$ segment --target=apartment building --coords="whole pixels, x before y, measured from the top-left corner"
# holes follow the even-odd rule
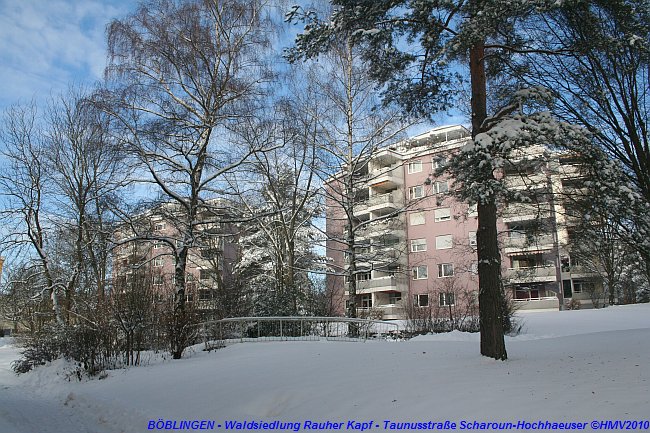
[[[172,204],[166,204],[135,217],[129,224],[122,225],[115,233],[116,246],[113,251],[113,293],[119,293],[136,288],[150,290],[161,299],[170,299],[174,292],[175,278],[175,266],[174,247],[179,248],[184,240],[183,231],[184,224],[180,215],[177,217]],[[233,237],[234,229],[227,223],[223,222],[223,215],[213,210],[206,210],[200,215],[195,234],[193,247],[189,249],[187,260],[186,287],[186,300],[202,310],[215,311],[219,308],[217,291],[225,285],[232,283],[233,267],[238,255]]]
[[[360,314],[372,313],[385,319],[404,319],[425,310],[436,317],[467,315],[476,307],[478,288],[476,249],[477,210],[451,196],[452,180],[435,174],[437,168],[445,164],[451,154],[465,144],[470,137],[469,131],[460,125],[435,129],[374,153],[356,175],[358,179],[354,210],[356,303]],[[555,198],[578,177],[578,168],[570,158],[548,152],[542,148],[531,148],[524,152],[516,166],[503,170],[510,188],[532,191],[536,201],[525,204],[510,204],[503,207],[499,221],[504,283],[508,294],[523,308],[558,308],[563,299],[573,297],[588,299],[583,289],[594,282],[594,276],[572,265],[569,253],[571,221],[563,201]],[[334,269],[340,274],[351,265],[346,252],[347,224],[340,201],[327,200],[327,255]],[[349,298],[349,281],[340,275],[329,275],[327,283],[330,291],[340,294],[342,313]],[[329,186],[334,190],[335,176]]]

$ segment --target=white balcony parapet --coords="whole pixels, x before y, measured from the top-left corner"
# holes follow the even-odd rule
[[[367,213],[369,210],[369,202],[367,201],[361,201],[356,203],[355,203],[353,207],[353,214],[356,216]]]
[[[529,237],[525,236],[519,237],[509,237],[505,239],[504,244],[506,254],[514,252],[523,251],[546,250],[551,249],[554,247],[553,235],[540,235],[542,236]]]
[[[396,165],[378,170],[374,170],[370,172],[368,183],[371,187],[376,187],[380,186],[388,188],[393,188],[402,185],[403,181],[402,177],[399,176],[398,173],[399,166]]]
[[[556,281],[556,274],[557,270],[555,266],[539,266],[541,267],[517,268],[511,268],[507,269],[505,276],[507,280],[511,283],[542,282],[547,282]]]
[[[395,277],[381,277],[363,281],[357,281],[356,287],[357,289],[357,294],[364,294],[388,291],[394,291],[405,292],[407,291],[407,287],[406,283],[400,282],[399,283]],[[345,294],[349,296],[349,292],[346,289]]]
[[[367,237],[380,236],[386,234],[394,234],[399,237],[404,236],[405,222],[398,218],[384,218],[373,221],[372,220],[359,230],[358,233],[361,237]]]
[[[528,204],[519,203],[517,204],[511,204],[507,206],[503,212],[502,218],[504,222],[510,222],[532,220],[540,218],[549,218],[551,215],[549,203],[526,203]]]

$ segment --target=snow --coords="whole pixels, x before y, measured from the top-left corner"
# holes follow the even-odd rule
[[[19,377],[13,374],[8,364],[17,357],[17,349],[6,339],[0,339],[0,433],[146,432],[149,420],[213,420],[222,425],[227,421],[340,422],[373,420],[383,431],[383,421],[406,422],[449,421],[585,421],[615,419],[648,419],[650,404],[650,304],[559,312],[520,312],[523,333],[507,339],[508,362],[496,361],[479,356],[478,335],[458,332],[423,336],[407,341],[352,343],[335,341],[242,343],[208,353],[195,349],[183,360],[152,359],[147,366],[109,372],[105,379],[81,380],[65,373],[75,366],[60,360]]]

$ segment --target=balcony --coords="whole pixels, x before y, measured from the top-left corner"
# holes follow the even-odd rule
[[[524,174],[514,174],[506,176],[505,182],[506,186],[510,189],[517,190],[521,190],[533,188],[537,186],[545,185],[548,183],[548,179],[545,173],[538,173]]]
[[[353,215],[356,217],[361,217],[369,213],[369,202],[367,201],[360,201],[353,204]]]
[[[504,223],[521,221],[525,221],[548,218],[551,216],[550,207],[549,203],[519,203],[508,205],[503,212],[502,219]]]
[[[554,248],[553,235],[548,235],[535,236],[531,236],[509,237],[504,240],[504,253],[509,254],[523,252],[550,250]]]
[[[512,284],[521,283],[548,282],[552,282],[556,281],[556,266],[539,266],[541,267],[515,268],[511,268],[507,269],[504,276],[507,281]]]
[[[357,232],[360,238],[367,238],[383,236],[389,234],[402,239],[405,237],[405,223],[399,218],[383,218],[375,221],[371,221],[363,227],[360,228]]]
[[[357,281],[357,294],[366,294],[380,292],[393,291],[406,292],[407,290],[406,284],[402,283],[398,283],[397,278],[393,276],[389,276],[387,277],[383,277],[362,281]],[[345,295],[349,295],[349,293],[346,289]]]
[[[393,166],[387,167],[380,169],[371,171],[368,182],[369,186],[383,190],[389,190],[394,189],[402,185],[403,180],[401,176],[399,176],[401,167],[398,164]]]
[[[377,211],[386,209],[389,210],[393,210],[397,209],[403,205],[403,195],[397,191],[393,191],[388,193],[373,195],[368,201],[368,211]]]
[[[566,278],[590,279],[599,276],[591,270],[582,266],[572,265],[569,269],[570,272],[567,272]],[[566,273],[563,272],[563,279]]]
[[[357,308],[357,313],[359,317],[378,317],[382,320],[396,320],[405,318],[405,310],[403,306],[399,304],[387,304],[383,305],[376,305],[372,308],[362,307]]]

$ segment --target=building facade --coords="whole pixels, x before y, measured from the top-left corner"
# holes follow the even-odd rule
[[[352,225],[338,201],[330,198],[327,203],[327,255],[334,271],[327,281],[329,291],[340,294],[342,313],[349,298],[350,277],[344,275],[350,266],[347,230],[354,230],[356,303],[359,315],[369,314],[386,319],[412,318],[422,314],[455,319],[476,314],[478,298],[476,246],[477,210],[451,196],[452,179],[437,175],[435,170],[447,163],[451,154],[464,145],[471,135],[462,125],[439,128],[374,153],[357,176]],[[578,266],[571,266],[570,249],[571,215],[563,200],[559,199],[564,189],[577,187],[578,167],[573,160],[549,152],[542,148],[530,148],[521,154],[515,169],[503,169],[509,188],[531,191],[535,199],[528,203],[513,203],[502,206],[499,224],[504,284],[508,295],[523,308],[558,308],[565,298],[588,299],[583,293],[585,286],[594,283],[594,275],[584,273]],[[329,183],[330,197],[334,188],[334,178]]]
[[[113,250],[113,293],[117,295],[129,291],[140,290],[162,300],[172,300],[175,289],[175,278],[176,254],[184,242],[187,225],[179,218],[175,217],[172,205],[163,205],[157,209],[149,211],[133,219],[131,223],[122,225],[114,234],[116,246]],[[223,216],[214,211],[205,211],[194,225],[193,246],[188,250],[185,280],[186,301],[198,309],[208,312],[217,312],[221,310],[225,288],[233,285],[233,267],[238,257],[234,229],[227,223],[223,222]]]

